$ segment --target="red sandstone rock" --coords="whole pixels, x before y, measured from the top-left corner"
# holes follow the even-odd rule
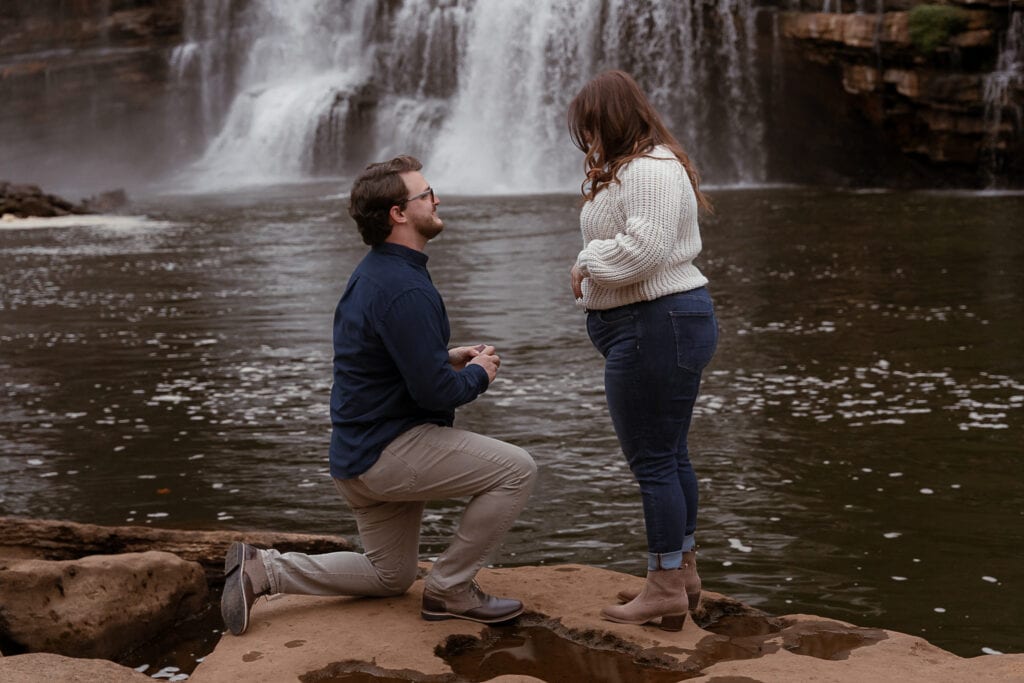
[[[628,655],[627,661],[652,663],[707,680],[855,682],[897,680],[903,683],[1024,680],[1024,654],[961,658],[914,637],[892,631],[862,628],[842,622],[806,615],[772,617],[719,594],[707,592],[696,623],[689,618],[681,632],[669,633],[652,626],[632,626],[602,621],[598,612],[621,588],[638,587],[642,579],[592,567],[568,565],[485,570],[478,576],[485,591],[522,598],[528,609],[520,624],[549,630],[553,635],[593,651],[595,657],[610,650]],[[383,599],[280,596],[256,603],[249,632],[239,637],[226,634],[189,679],[197,683],[217,683],[228,680],[267,681],[328,678],[357,671],[403,677],[452,675],[452,669],[438,654],[472,646],[476,640],[487,641],[499,630],[463,621],[425,622],[418,616],[422,585],[418,581],[406,596]],[[535,649],[526,643],[488,673],[492,676],[511,675],[515,681],[528,674],[549,681],[562,680],[560,673],[586,663],[568,651]],[[513,671],[516,657],[535,662],[537,671]]]
[[[12,560],[0,561],[0,637],[30,652],[50,652],[71,656],[113,659],[148,641],[183,619],[202,610],[207,604],[208,590],[201,566],[168,553],[151,551],[113,556],[93,556],[71,561]]]
[[[6,657],[0,656],[0,681],[7,683],[38,683],[43,680],[64,683],[137,683],[154,680],[132,669],[101,659],[81,659],[46,653],[38,653]]]

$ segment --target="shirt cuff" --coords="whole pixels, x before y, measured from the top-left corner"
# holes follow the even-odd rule
[[[484,368],[478,365],[467,365],[464,371],[472,372],[478,376],[478,386],[479,388],[478,395],[484,393],[489,386],[489,380],[487,372]]]

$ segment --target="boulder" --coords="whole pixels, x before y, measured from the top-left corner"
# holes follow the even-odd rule
[[[0,657],[0,679],[6,683],[37,683],[41,681],[52,681],[64,683],[140,683],[154,680],[149,677],[132,669],[101,659],[81,659],[46,653],[35,653],[15,656]]]
[[[69,561],[21,560],[0,560],[0,641],[23,652],[49,652],[75,657],[114,659],[150,640],[180,621],[203,610],[208,602],[208,590],[203,571],[199,565],[166,552],[151,551],[113,556],[91,556]]]
[[[50,217],[74,214],[90,213],[85,207],[76,205],[58,196],[44,193],[38,186],[13,184],[6,181],[0,181],[0,215],[10,214],[19,217]]]

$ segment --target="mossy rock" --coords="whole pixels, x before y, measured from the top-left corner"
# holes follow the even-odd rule
[[[910,10],[908,20],[909,36],[916,49],[925,54],[930,54],[943,45],[947,44],[950,37],[965,30],[968,25],[968,14],[960,8],[947,5],[929,4],[915,6]]]

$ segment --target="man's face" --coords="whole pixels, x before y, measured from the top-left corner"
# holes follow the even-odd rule
[[[404,204],[404,211],[414,229],[427,240],[434,238],[443,230],[444,224],[436,212],[436,207],[439,203],[422,174],[417,171],[400,174],[407,188],[409,200]]]

